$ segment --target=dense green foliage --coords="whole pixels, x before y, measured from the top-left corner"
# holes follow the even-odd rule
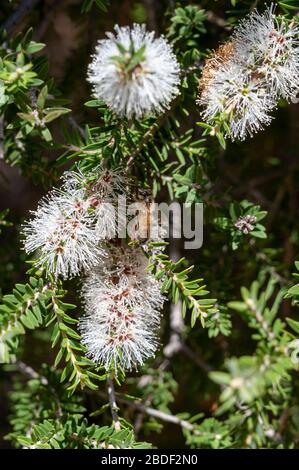
[[[0,30],[0,120],[1,196],[0,229],[1,236],[0,297],[0,409],[6,421],[1,433],[6,446],[38,448],[128,448],[186,446],[193,448],[299,448],[298,356],[299,348],[299,285],[291,279],[299,244],[297,186],[299,171],[298,104],[288,105],[281,99],[273,124],[264,132],[245,142],[233,144],[225,140],[222,121],[215,129],[202,122],[196,100],[202,67],[210,52],[228,37],[233,25],[256,6],[263,9],[263,1],[189,1],[133,2],[128,11],[121,0],[86,0],[75,2],[73,6],[57,6],[52,21],[61,12],[76,32],[64,32],[77,39],[57,77],[52,78],[45,47],[52,40],[48,25],[37,34],[39,17],[50,15],[46,2],[40,2],[15,26]],[[37,268],[22,250],[21,224],[36,205],[38,196],[56,184],[64,169],[79,165],[84,172],[103,162],[110,168],[123,168],[141,188],[150,188],[157,200],[187,202],[191,207],[197,202],[204,202],[204,241],[201,249],[185,251],[177,240],[170,240],[163,254],[155,252],[155,243],[149,255],[149,270],[163,282],[162,291],[169,300],[163,314],[160,349],[157,357],[136,373],[121,372],[115,379],[86,356],[77,327],[82,308],[76,292],[77,279],[61,283]],[[138,120],[119,119],[101,102],[93,98],[86,82],[86,67],[96,39],[117,23],[147,22],[168,38],[182,67],[181,93],[163,115]],[[20,174],[27,182],[26,191],[32,193],[31,201],[17,208],[12,196]],[[298,22],[299,0],[276,1],[278,11],[291,20]],[[6,0],[0,18],[4,26],[20,2]],[[239,218],[248,216],[254,221],[254,229],[246,233],[235,226]],[[8,179],[11,178],[8,201],[4,198]],[[116,404],[111,402],[111,385],[115,390]],[[89,38],[84,37],[83,28],[93,30]],[[123,17],[117,16],[120,7]]]

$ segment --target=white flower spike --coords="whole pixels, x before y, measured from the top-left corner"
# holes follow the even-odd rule
[[[242,68],[239,64],[230,63],[224,65],[215,75],[210,87],[203,92],[201,98],[201,104],[205,106],[203,113],[203,118],[208,122],[221,113],[228,119],[230,128],[230,137],[234,140],[238,139],[243,140],[248,136],[251,136],[258,131],[271,122],[272,117],[268,114],[273,108],[275,103],[271,95],[267,94],[265,86],[258,82],[252,79],[251,75]]]
[[[78,274],[82,270],[89,269],[98,263],[99,257],[104,255],[104,251],[98,247],[96,233],[93,224],[93,220],[86,210],[84,199],[73,195],[57,191],[53,191],[49,197],[42,200],[36,212],[34,212],[34,218],[27,223],[24,228],[25,240],[24,246],[27,253],[38,251],[39,257],[37,264],[45,266],[48,272],[52,273],[56,277],[60,275],[64,278],[69,278]]]
[[[146,271],[147,259],[140,249],[119,246],[111,249],[105,263],[90,272],[83,286],[82,293],[87,314],[80,321],[79,328],[81,332],[83,344],[87,347],[87,355],[107,369],[115,369],[119,367],[130,370],[142,365],[146,359],[154,355],[157,348],[156,332],[160,321],[160,310],[163,306],[164,298],[160,291],[160,284],[151,274]]]
[[[242,21],[238,27],[234,35],[234,40],[236,44],[236,54],[245,59],[249,69],[258,70],[260,75],[263,76],[269,92],[277,98],[282,97],[288,100],[292,100],[299,91],[299,30],[298,23],[292,22],[288,22],[283,18],[276,17],[274,13],[276,7],[272,4],[262,15],[255,11]]]
[[[38,208],[33,214],[33,219],[26,223],[23,230],[25,237],[24,247],[27,253],[38,252],[39,257],[37,264],[43,266],[56,277],[60,275],[65,278],[70,278],[97,265],[106,254],[105,244],[108,239],[116,237],[115,207],[118,197],[124,193],[128,185],[128,179],[124,177],[122,173],[116,170],[96,168],[93,172],[84,175],[80,170],[74,171],[68,171],[63,174],[61,190],[52,190],[48,196],[42,200]]]
[[[178,86],[179,82],[179,65],[170,45],[164,37],[154,38],[154,32],[147,32],[144,25],[134,24],[132,28],[115,26],[115,34],[107,32],[107,38],[99,41],[88,71],[88,80],[93,85],[94,97],[104,101],[118,116],[130,118],[135,117],[139,118],[145,115],[155,115],[161,113],[167,109],[170,103],[179,92]]]
[[[216,126],[223,121],[228,125],[227,136],[234,140],[242,140],[258,131],[270,123],[272,119],[271,112],[277,105],[278,99],[283,98],[294,102],[299,89],[299,27],[294,21],[290,23],[285,19],[274,15],[275,6],[271,5],[264,13],[260,14],[256,11],[250,14],[236,29],[230,41],[220,47],[205,65],[200,82],[200,94],[198,102],[204,109],[202,114],[205,121],[212,126]]]

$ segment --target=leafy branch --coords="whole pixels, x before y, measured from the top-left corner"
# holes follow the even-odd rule
[[[203,279],[190,280],[189,275],[194,270],[194,265],[182,270],[178,270],[185,261],[185,257],[176,262],[170,260],[166,254],[154,254],[150,259],[149,270],[154,273],[157,279],[163,279],[162,292],[168,292],[172,300],[176,303],[181,299],[182,301],[182,314],[184,318],[188,309],[191,311],[191,327],[193,328],[198,317],[203,327],[205,326],[205,321],[208,316],[218,312],[218,309],[215,307],[216,299],[203,299],[202,297],[210,293],[205,289],[206,285],[203,284]]]
[[[42,325],[45,314],[51,303],[51,299],[53,294],[53,290],[51,284],[46,282],[41,278],[36,278],[31,276],[28,283],[24,284],[17,284],[11,294],[4,295],[0,307],[0,362],[9,362],[13,359],[10,356],[14,351],[16,344],[16,337],[25,333],[25,328],[32,330]]]
[[[104,380],[105,376],[101,376],[92,371],[96,368],[94,363],[85,356],[86,351],[84,347],[80,342],[80,336],[70,325],[77,324],[78,320],[69,316],[66,311],[75,307],[74,305],[65,303],[60,300],[60,295],[52,295],[52,309],[47,322],[47,326],[54,324],[52,335],[52,347],[54,348],[60,340],[59,349],[54,364],[56,368],[63,358],[66,364],[61,375],[61,382],[68,381],[69,383],[68,390],[71,395],[79,385],[82,389],[86,386],[91,389],[96,390],[99,386],[93,381],[98,380]]]

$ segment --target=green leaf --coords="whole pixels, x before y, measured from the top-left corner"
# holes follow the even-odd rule
[[[236,301],[231,301],[227,303],[227,306],[232,309],[240,312],[244,312],[247,311],[248,307],[247,306],[244,302]]]
[[[40,110],[42,110],[44,107],[46,99],[48,95],[48,87],[46,86],[44,86],[41,90],[37,98],[37,108]]]
[[[47,108],[45,111],[46,113],[44,117],[44,122],[47,123],[48,123],[56,119],[62,115],[65,114],[69,113],[71,110],[66,108],[57,108],[53,109],[49,108],[49,111]]]
[[[43,137],[46,142],[51,142],[52,140],[52,136],[49,130],[50,129],[45,128],[43,129],[42,129],[41,133]]]
[[[209,373],[209,377],[215,382],[221,385],[222,384],[226,384],[227,386],[230,382],[230,375],[224,372],[216,371],[214,371]]]
[[[41,43],[36,43],[38,42],[31,41],[27,47],[26,50],[27,54],[33,54],[41,50],[45,47],[45,44]]]
[[[299,322],[297,321],[292,320],[294,319],[288,318],[286,319],[289,325],[295,332],[299,334]]]

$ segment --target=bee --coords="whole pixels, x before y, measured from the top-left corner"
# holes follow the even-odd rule
[[[134,199],[135,199],[135,206],[137,209],[137,214],[134,218],[134,224],[130,228],[129,235],[132,240],[136,240],[143,242],[151,238],[151,233],[153,225],[153,213],[155,208],[155,204],[153,198],[152,193],[150,189],[143,189],[137,188]]]

